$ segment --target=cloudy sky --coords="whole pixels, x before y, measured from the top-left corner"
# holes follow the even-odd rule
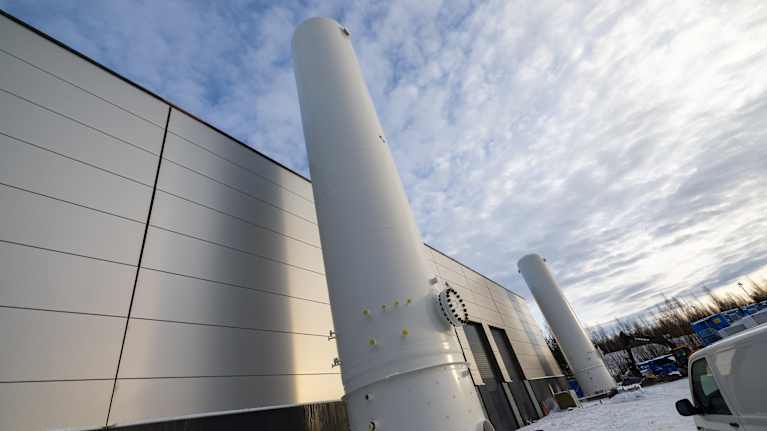
[[[452,1],[290,2],[68,1],[0,1],[0,7],[302,173],[309,175],[290,56],[290,39],[296,24],[313,15],[331,16],[351,29],[355,48],[426,241],[525,296],[531,297],[516,269],[516,261],[529,251],[544,255],[584,322],[604,322],[662,300],[662,295],[689,294],[704,285],[715,288],[767,266],[767,4],[763,0],[639,1]]]

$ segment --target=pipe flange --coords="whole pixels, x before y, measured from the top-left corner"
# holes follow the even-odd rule
[[[453,288],[448,286],[440,292],[437,298],[441,313],[449,324],[455,327],[460,327],[464,325],[468,322],[468,312],[463,300],[458,292]]]

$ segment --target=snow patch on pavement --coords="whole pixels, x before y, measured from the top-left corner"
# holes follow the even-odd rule
[[[582,408],[565,411],[556,411],[535,423],[520,429],[520,431],[684,431],[692,431],[696,429],[692,418],[679,416],[674,405],[677,400],[690,397],[689,388],[687,379],[682,379],[674,382],[657,385],[631,392],[624,392],[610,399],[585,403]]]

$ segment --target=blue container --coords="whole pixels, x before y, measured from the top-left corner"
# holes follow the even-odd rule
[[[582,389],[579,385],[576,379],[572,378],[568,380],[568,384],[570,389],[575,391],[577,396],[580,398],[584,398],[584,393]]]
[[[732,320],[726,316],[725,312],[719,313],[709,316],[706,320],[710,328],[718,330],[725,328],[729,326]]]
[[[652,374],[658,376],[666,376],[676,372],[680,372],[679,367],[674,356],[671,353],[666,355],[660,356],[637,364],[639,369],[642,373],[644,375]]]
[[[747,313],[739,308],[734,308],[736,309],[727,310],[721,313],[719,313],[728,320],[728,324],[736,321],[744,317],[746,317]],[[720,329],[722,328],[717,328]]]
[[[702,319],[692,323],[692,327],[693,331],[700,335],[706,331],[711,329],[711,328],[708,322],[708,318],[703,318],[705,319]]]
[[[718,334],[718,330],[729,326],[730,322],[729,319],[720,313],[717,313],[692,323],[692,328],[701,340],[705,347],[706,346],[723,338]]]

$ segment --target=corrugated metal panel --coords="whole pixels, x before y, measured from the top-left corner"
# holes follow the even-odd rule
[[[507,370],[507,367],[504,366],[504,362],[499,348],[496,343],[495,337],[494,337],[490,327],[487,323],[483,323],[482,325],[485,337],[491,350],[495,362],[498,366],[498,368],[504,381],[508,382],[512,380]]]
[[[471,350],[474,356],[477,367],[481,377],[485,383],[492,382],[497,382],[496,373],[494,369],[494,364],[491,357],[492,353],[484,337],[484,331],[480,323],[471,323],[463,327]]]
[[[469,366],[469,370],[473,381],[475,385],[484,385],[484,382],[478,368],[476,359],[472,350],[465,332],[464,327],[457,327],[456,330],[462,350]]]
[[[464,327],[471,349],[474,354],[478,369],[485,385],[477,387],[490,420],[497,429],[516,429],[518,425],[514,410],[503,386],[503,379],[482,324],[472,322]]]

